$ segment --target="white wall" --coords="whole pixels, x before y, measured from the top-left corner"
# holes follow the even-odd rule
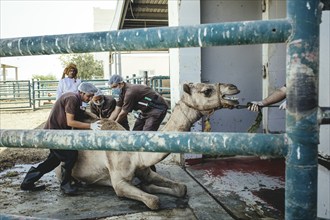
[[[330,61],[329,63],[330,51],[329,39],[330,33],[330,11],[322,11],[322,22],[320,26],[320,63],[319,90],[319,106],[324,107],[330,107],[330,86],[329,88],[330,80]],[[330,219],[330,171],[324,167],[319,164],[318,175],[318,216],[326,219]],[[330,158],[330,125],[320,125],[320,136],[319,153],[325,157]]]
[[[202,48],[202,81],[212,83],[230,83],[234,84],[240,89],[241,93],[237,95],[241,104],[245,104],[250,101],[262,99],[262,45],[236,45],[234,46],[223,46]],[[239,21],[261,20],[262,16],[261,5],[262,0],[254,0],[248,1],[242,0],[228,1],[224,0],[220,1],[201,1],[201,7],[202,13],[201,17],[202,23],[215,23]],[[247,132],[248,128],[253,124],[257,116],[257,113],[248,111],[244,109],[240,110],[235,109],[231,110],[225,109],[221,109],[221,111],[216,111],[210,118],[211,125],[214,132]]]
[[[149,77],[156,76],[169,76],[169,56],[168,52],[160,52],[158,53],[145,53],[139,54],[135,53],[129,54],[121,54],[121,59],[122,63],[121,67],[122,75],[125,79],[126,77],[127,76],[132,77],[132,74],[136,74],[138,77],[142,70],[143,71],[148,71],[148,75]]]
[[[201,82],[201,55],[200,48],[175,48],[170,50],[170,65],[171,87],[171,102],[173,107],[176,102],[180,99],[182,92],[182,85],[187,82]],[[189,25],[200,24],[200,5],[199,1],[188,1],[172,0],[168,1],[169,15],[169,26],[180,26]]]

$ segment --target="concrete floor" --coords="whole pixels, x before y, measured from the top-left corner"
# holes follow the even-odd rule
[[[176,165],[161,163],[157,165],[157,172],[173,180],[182,182],[187,185],[188,191],[186,198],[177,198],[160,194],[161,207],[159,211],[150,211],[142,202],[117,197],[111,187],[89,186],[81,189],[81,194],[74,197],[64,196],[60,191],[53,171],[45,176],[40,180],[47,185],[46,191],[32,192],[27,192],[19,190],[19,185],[30,165],[17,165],[12,169],[0,173],[0,184],[1,188],[0,199],[0,220],[7,219],[27,219],[31,218],[36,219],[104,219],[110,220],[115,219],[190,219],[229,219],[283,219],[284,195],[284,161],[280,159],[264,160],[257,158],[223,158],[200,160],[189,160],[185,170]]]
[[[134,219],[141,219],[137,216],[143,216],[144,219],[232,219],[218,203],[199,186],[181,167],[175,165],[157,164],[157,172],[174,180],[184,182],[188,188],[188,193],[186,197],[182,199],[164,195],[159,195],[161,203],[160,211],[150,211],[143,203],[133,200],[117,197],[111,187],[89,186],[81,189],[81,194],[73,197],[64,196],[59,189],[59,185],[56,180],[54,172],[49,173],[42,177],[40,184],[46,184],[47,187],[45,191],[32,192],[20,191],[19,186],[27,171],[31,165],[17,165],[12,169],[0,173],[1,180],[0,183],[1,188],[0,199],[0,219],[27,219],[31,217],[35,219]]]
[[[226,158],[189,160],[186,169],[189,174],[194,178],[196,182],[200,183],[203,187],[228,213],[236,219],[284,219],[285,183],[285,163],[284,159],[261,159],[257,157],[230,157]]]

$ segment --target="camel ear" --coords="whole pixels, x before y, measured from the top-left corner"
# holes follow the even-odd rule
[[[191,95],[190,86],[189,85],[185,83],[183,86],[183,91],[190,95]]]

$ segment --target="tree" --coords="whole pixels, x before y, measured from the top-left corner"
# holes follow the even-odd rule
[[[46,75],[41,75],[36,74],[32,75],[33,80],[34,79],[45,80],[56,80],[56,77],[53,75],[47,74],[49,75],[44,76]]]
[[[62,64],[63,68],[65,68],[69,63],[73,63],[76,64],[78,71],[78,77],[81,79],[85,80],[99,78],[103,78],[104,76],[103,65],[102,61],[96,60],[94,59],[94,55],[89,53],[84,53],[80,54],[76,54],[62,55],[59,58]]]

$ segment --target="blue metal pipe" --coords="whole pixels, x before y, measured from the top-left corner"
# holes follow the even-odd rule
[[[92,52],[117,51],[161,50],[162,49],[186,47],[204,47],[226,45],[260,44],[265,43],[282,43],[286,41],[290,35],[292,30],[292,25],[287,19],[279,19],[278,20],[234,22],[196,25],[192,26],[169,27],[132,29],[126,30],[100,32],[71,34],[27,37],[0,39],[0,57],[22,56],[56,54],[81,53]]]
[[[288,139],[288,153],[286,161],[286,177],[285,200],[285,219],[317,219],[317,180],[319,131],[318,118],[318,86],[319,64],[319,27],[321,12],[318,0],[287,0],[287,13],[288,19],[292,21],[294,27],[292,35],[287,45],[287,74],[286,78],[287,88],[287,102],[288,104],[286,114],[286,131]]]
[[[71,149],[84,150],[102,150],[125,151],[159,152],[186,153],[220,154],[225,155],[261,155],[281,157],[285,156],[287,152],[286,148],[284,135],[239,133],[218,133],[188,132],[145,132],[133,131],[129,132],[115,131],[99,131],[95,132],[90,130],[0,130],[0,147],[27,148]]]

